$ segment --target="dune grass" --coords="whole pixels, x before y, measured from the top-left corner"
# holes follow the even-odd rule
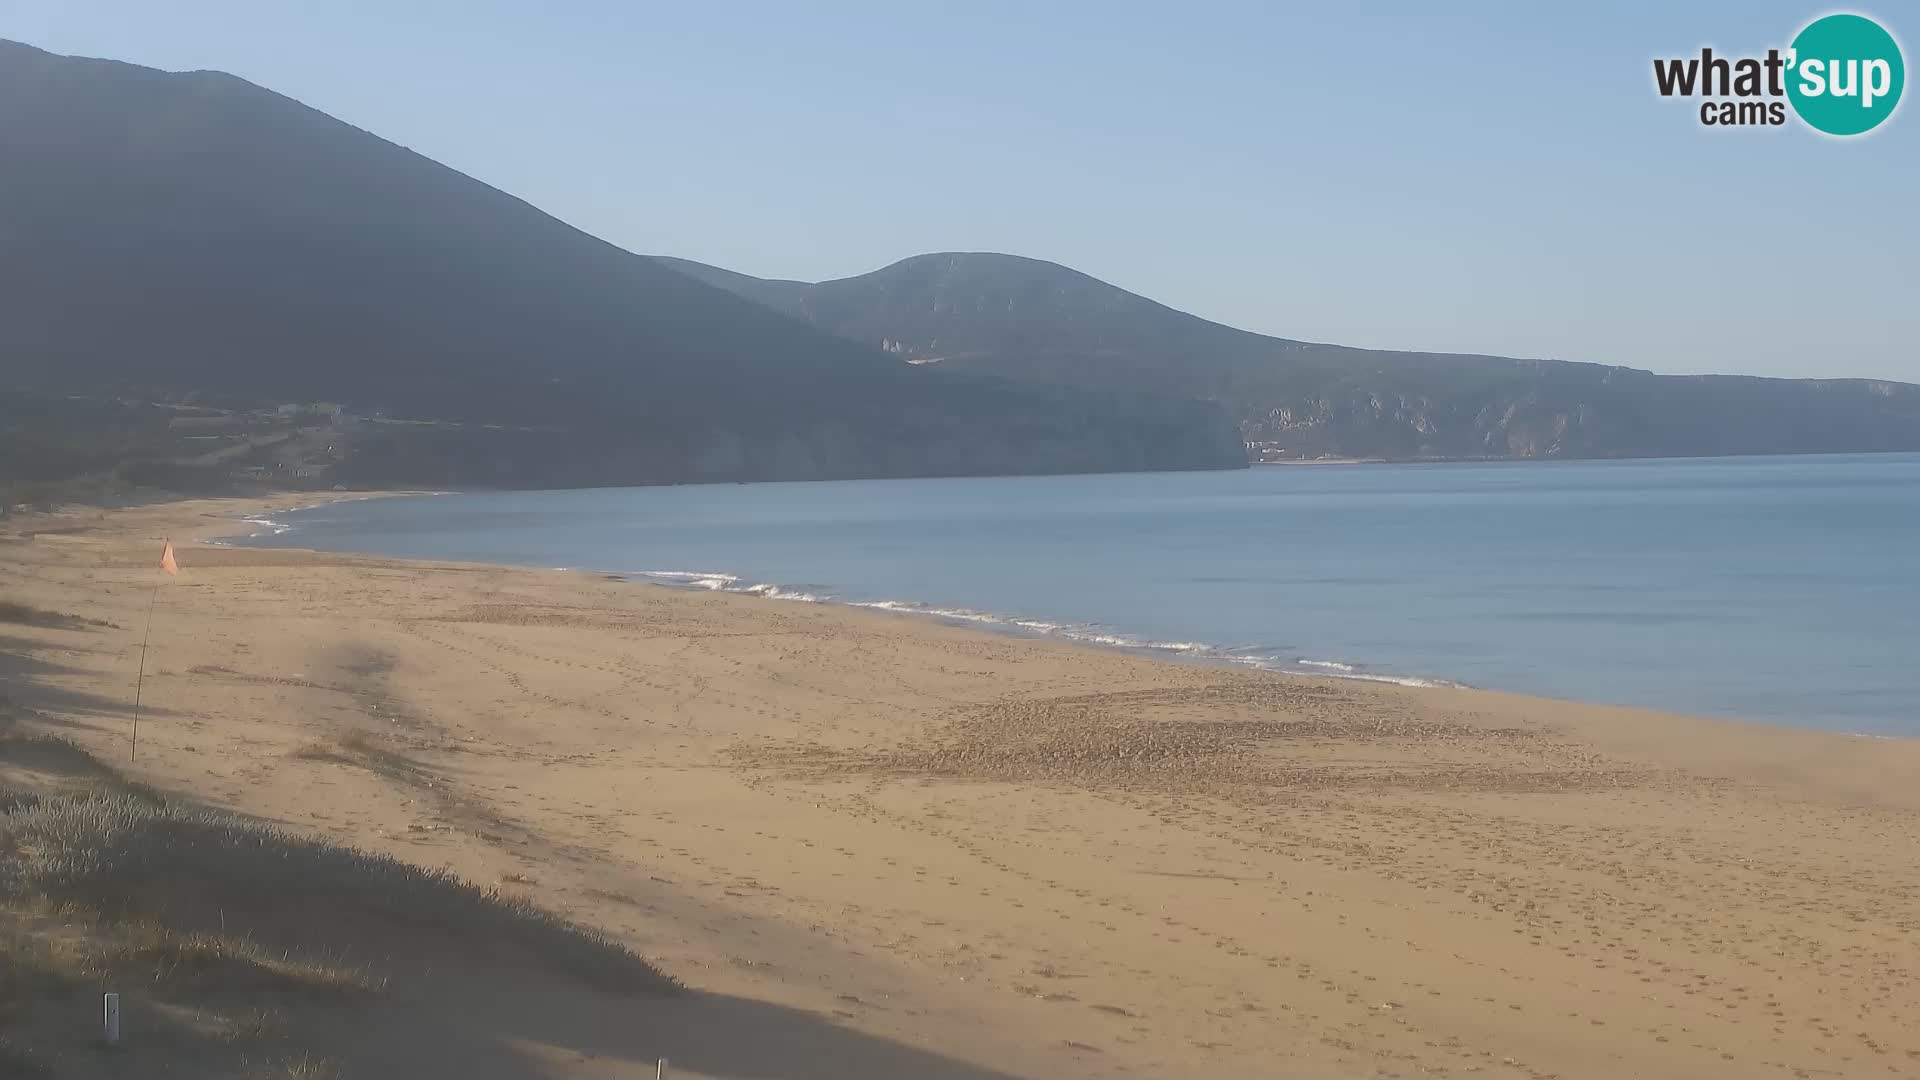
[[[303,1055],[298,1058],[286,1060],[270,1067],[269,1071],[261,1074],[263,1080],[335,1080],[340,1076],[339,1067],[327,1059]]]
[[[621,944],[512,895],[388,857],[314,840],[229,814],[173,801],[128,780],[72,742],[47,735],[0,731],[0,763],[26,768],[32,788],[0,784],[0,1077],[35,1075],[90,1051],[34,1020],[45,1008],[82,1009],[105,988],[132,993],[132,1001],[185,1007],[203,1019],[192,1038],[205,1054],[292,1050],[242,1071],[247,1077],[325,1077],[338,1075],[331,1060],[299,1052],[298,1019],[307,1005],[369,1003],[387,993],[393,980],[450,970],[551,971],[569,975],[606,992],[634,995],[677,994],[679,985]]]
[[[0,820],[0,900],[90,913],[108,926],[159,926],[176,935],[175,948],[215,935],[224,941],[238,935],[266,950],[332,950],[337,956],[368,945],[394,954],[454,943],[475,957],[516,953],[512,960],[568,972],[601,989],[625,993],[672,993],[676,984],[630,950],[596,931],[570,923],[525,900],[472,884],[450,873],[309,839],[228,815],[131,794],[95,793],[20,800]]]
[[[41,788],[10,787],[0,782],[0,814],[23,808],[52,796],[66,794],[116,794],[132,796],[154,803],[163,802],[165,797],[149,786],[129,779],[69,739],[52,734],[23,732],[16,729],[10,717],[0,713],[0,762],[33,770],[48,779]]]

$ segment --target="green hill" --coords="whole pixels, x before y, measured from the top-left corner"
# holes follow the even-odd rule
[[[1030,384],[919,368],[679,274],[566,225],[519,199],[280,95],[220,72],[168,73],[111,61],[68,58],[0,40],[0,394],[84,395],[250,408],[278,402],[337,402],[349,413],[432,423],[370,425],[343,436],[323,479],[405,484],[616,484],[699,480],[1224,467],[1244,465],[1243,449],[1224,413],[1194,401]],[[58,470],[59,440],[19,443],[33,423],[0,423],[10,457]],[[38,408],[12,398],[16,420]]]
[[[1734,376],[1669,376],[1624,367],[1475,355],[1376,351],[1263,336],[1200,319],[1056,264],[997,253],[942,253],[912,257],[865,275],[815,284],[757,279],[683,260],[662,258],[666,265],[853,341],[880,346],[923,366],[1081,387],[1199,397],[1229,407],[1247,440],[1274,456],[1350,455],[1408,458],[1668,456],[1920,450],[1920,386],[1856,379],[1787,380]]]

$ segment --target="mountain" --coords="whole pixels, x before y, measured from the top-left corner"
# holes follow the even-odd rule
[[[1090,391],[917,367],[685,276],[570,227],[524,201],[278,94],[220,72],[170,73],[109,61],[64,57],[0,40],[0,393],[127,397],[240,411],[274,403],[324,402],[388,421],[344,429],[326,477],[369,483],[541,485],[1243,466],[1245,449],[1222,411],[1196,401],[1105,389]],[[23,439],[37,406],[15,405],[26,420],[0,432],[14,461],[58,449]]]
[[[940,253],[911,257],[866,275],[817,283],[758,279],[680,259],[662,258],[664,265],[851,340],[879,346],[919,365],[1082,387],[1191,396],[1220,402],[1230,409],[1248,442],[1271,457],[1344,456],[1410,458],[1669,456],[1920,450],[1920,386],[1861,379],[1785,380],[1735,376],[1670,376],[1617,366],[1471,355],[1376,351],[1263,336],[1194,317],[1054,263],[992,253]]]

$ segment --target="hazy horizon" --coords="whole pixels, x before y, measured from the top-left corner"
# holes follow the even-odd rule
[[[1237,3],[1183,12],[1135,5],[984,6],[960,18],[866,4],[701,8],[579,3],[570,19],[518,15],[504,5],[419,4],[395,11],[356,0],[307,11],[223,1],[168,5],[22,1],[0,14],[0,35],[43,49],[165,68],[226,70],[429,156],[635,253],[674,255],[761,277],[816,281],[855,276],[927,251],[996,251],[1059,263],[1183,311],[1262,334],[1366,347],[1584,360],[1671,372],[1920,380],[1920,316],[1909,299],[1920,212],[1907,188],[1920,160],[1913,118],[1902,115],[1863,140],[1827,140],[1800,128],[1713,132],[1652,90],[1648,59],[1699,50],[1765,51],[1827,8],[1776,3],[1578,12],[1483,4],[1472,18],[1407,7],[1284,12]]]

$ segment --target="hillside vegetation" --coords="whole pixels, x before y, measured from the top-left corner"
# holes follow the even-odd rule
[[[254,411],[291,403],[338,405],[347,416],[389,421],[343,431],[324,480],[347,483],[552,485],[1241,466],[1245,453],[1219,408],[1177,398],[1029,385],[983,375],[923,370],[680,274],[586,234],[497,189],[271,91],[219,72],[171,73],[0,42],[0,392]],[[86,458],[82,432],[36,433],[30,405],[0,418],[7,460]]]
[[[1197,318],[1057,264],[996,253],[943,253],[912,257],[865,275],[815,284],[755,278],[684,260],[662,259],[670,267],[851,340],[876,345],[921,365],[1080,387],[1200,397],[1226,406],[1255,450],[1279,457],[1368,456],[1401,458],[1606,457],[1920,450],[1920,386],[1856,379],[1789,380],[1717,375],[1673,376],[1618,366],[1473,355],[1379,351],[1263,336]]]

